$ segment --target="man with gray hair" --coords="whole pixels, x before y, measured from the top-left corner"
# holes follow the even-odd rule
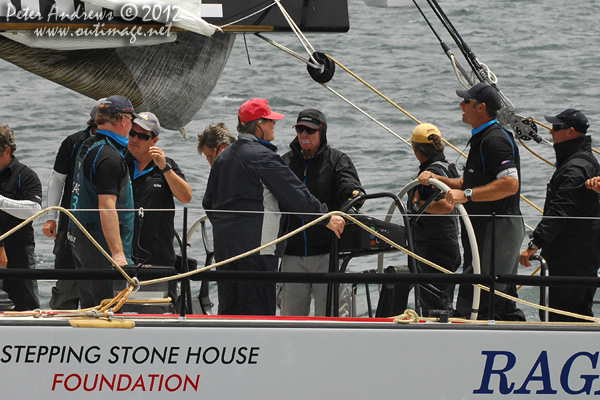
[[[0,233],[5,233],[41,210],[42,194],[42,185],[37,175],[34,171],[18,161],[14,154],[17,148],[14,139],[14,132],[6,125],[0,123]],[[34,230],[31,222],[4,239],[0,244],[0,267],[26,269],[35,269],[34,251],[35,247]],[[4,288],[15,305],[15,311],[24,311],[39,308],[39,301],[37,295],[37,282],[30,280],[3,280]]]
[[[224,123],[220,122],[221,123],[212,123],[206,128],[202,134],[198,135],[198,153],[204,155],[212,168],[215,159],[224,149],[236,141],[236,138],[230,132]]]

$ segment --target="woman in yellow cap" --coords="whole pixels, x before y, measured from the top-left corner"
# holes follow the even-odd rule
[[[416,253],[421,256],[453,272],[457,270],[461,261],[458,239],[458,218],[453,206],[446,201],[442,192],[431,186],[419,185],[408,192],[408,211],[411,216]],[[419,174],[425,171],[430,171],[437,175],[453,178],[458,178],[459,174],[454,164],[449,164],[445,157],[441,134],[437,127],[428,123],[424,123],[417,126],[412,133],[411,140],[415,157],[420,161]],[[454,285],[437,284],[421,286],[420,295],[420,300],[423,316],[428,316],[430,310],[444,310],[453,311]],[[439,271],[421,262],[418,262],[419,271],[425,273],[434,273]],[[427,201],[431,196],[435,196],[434,200],[423,210]],[[449,216],[421,216],[424,214],[446,214]]]

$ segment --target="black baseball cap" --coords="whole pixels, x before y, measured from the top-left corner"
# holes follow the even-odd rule
[[[555,116],[543,116],[547,121],[553,124],[561,124],[567,127],[572,127],[578,132],[586,134],[590,125],[585,115],[579,110],[570,108],[563,111]]]
[[[313,129],[319,129],[326,123],[326,119],[324,114],[320,111],[315,109],[305,109],[299,113],[297,120],[297,124],[293,127],[300,126],[306,126]]]
[[[488,108],[494,110],[499,110],[502,105],[500,96],[497,90],[491,86],[486,83],[481,82],[476,84],[469,89],[460,89],[456,90],[456,94],[460,97],[466,99],[474,99],[481,103],[485,103]]]
[[[124,113],[128,113],[132,115],[136,118],[140,118],[140,116],[136,113],[132,104],[129,99],[123,96],[117,95],[111,95],[101,102],[102,105],[107,104],[110,106],[108,109],[100,109],[99,113],[107,114]]]

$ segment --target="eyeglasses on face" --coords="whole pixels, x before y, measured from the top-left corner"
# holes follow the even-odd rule
[[[296,130],[297,134],[302,134],[300,133],[305,132],[309,135],[312,135],[319,131],[319,129],[315,129],[300,125],[295,127],[295,132]]]
[[[479,102],[475,99],[464,98],[463,100],[465,104],[470,104],[471,101],[478,103]]]
[[[135,137],[137,136],[141,141],[147,141],[154,137],[154,135],[149,135],[145,133],[141,133],[134,131],[136,130],[131,129],[128,136]]]
[[[564,129],[568,129],[569,127],[565,125],[552,124],[552,130],[555,131],[559,131]]]

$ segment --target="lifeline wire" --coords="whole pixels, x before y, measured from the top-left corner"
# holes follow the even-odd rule
[[[119,273],[132,284],[113,299],[104,302],[100,306],[78,311],[87,312],[87,316],[103,316],[110,319],[114,313],[108,309],[118,301],[117,307],[121,306],[127,299],[135,287],[149,285],[188,277],[246,257],[289,238],[333,215],[339,215],[352,222],[395,248],[424,263],[446,274],[454,274],[454,273],[404,248],[356,219],[350,215],[339,211],[332,211],[283,236],[252,250],[226,260],[221,261],[196,270],[167,277],[140,282],[135,278],[130,278],[126,272],[108,255],[83,226],[68,210],[58,206],[54,206],[42,210],[4,234],[0,235],[0,241],[45,213],[56,210],[66,213],[98,249],[119,271]],[[600,318],[589,317],[547,307],[532,303],[500,292],[495,292],[500,296],[519,303],[543,310],[587,320],[594,322],[600,322]],[[479,288],[489,291],[486,286],[476,284]]]

